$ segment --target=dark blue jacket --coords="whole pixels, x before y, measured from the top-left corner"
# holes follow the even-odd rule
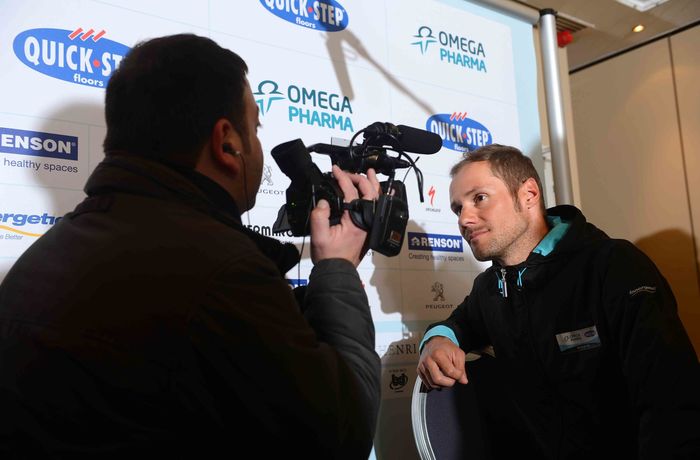
[[[476,278],[471,293],[446,321],[431,325],[427,334],[450,336],[466,351],[493,344],[502,401],[494,401],[494,407],[507,401],[507,418],[513,433],[492,426],[492,431],[502,433],[493,441],[496,450],[524,453],[524,447],[514,443],[514,439],[528,439],[536,458],[560,459],[641,458],[647,459],[700,458],[700,370],[695,352],[677,314],[676,301],[667,282],[649,258],[629,242],[610,238],[586,220],[579,210],[571,206],[559,206],[548,211],[550,223],[557,224],[523,264],[511,267],[492,266]],[[482,400],[480,405],[487,409],[489,402]]]
[[[150,454],[162,458],[269,458],[366,459],[371,449],[379,403],[380,360],[375,351],[374,328],[362,283],[352,263],[335,258],[316,263],[300,306],[283,276],[297,261],[299,252],[242,227],[234,202],[219,187],[194,173],[184,174],[162,164],[141,159],[114,156],[100,163],[86,185],[87,198],[37,241],[16,262],[0,287],[0,458],[126,458]]]

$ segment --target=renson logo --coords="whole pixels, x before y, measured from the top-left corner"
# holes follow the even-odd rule
[[[412,232],[407,233],[409,250],[433,251],[452,252],[463,252],[462,237],[454,235],[432,234]]]
[[[53,225],[59,221],[61,217],[52,216],[45,212],[41,215],[37,214],[32,214],[9,212],[3,212],[0,209],[0,229],[12,232],[17,235],[37,237],[41,236],[41,233],[37,233],[25,230],[24,227],[27,225]],[[14,238],[6,238],[10,240]]]
[[[287,281],[291,288],[295,288],[300,286],[304,286],[308,285],[308,279],[299,279],[287,278]]]
[[[331,32],[335,32],[343,30],[347,28],[349,20],[347,13],[340,3],[334,0],[318,0],[314,1],[302,0],[260,0],[260,3],[276,16],[286,21],[303,27]]]
[[[38,28],[24,31],[16,36],[13,43],[13,50],[18,59],[29,67],[48,76],[65,81],[88,86],[105,88],[110,77],[130,48],[120,43],[104,38],[106,33],[103,29],[97,32],[93,29],[85,31],[81,28],[73,30]]]
[[[78,138],[73,136],[69,136],[51,133],[24,130],[0,127],[0,153],[18,154],[72,160],[78,160]]]
[[[468,118],[466,112],[455,112],[451,114],[436,114],[429,117],[426,123],[426,130],[438,134],[443,140],[443,147],[453,150],[462,152],[474,150],[479,147],[491,144],[493,143],[493,137],[489,130],[482,124],[472,119]]]

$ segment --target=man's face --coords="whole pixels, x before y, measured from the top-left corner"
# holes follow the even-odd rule
[[[519,247],[524,240],[528,225],[528,221],[524,213],[516,210],[513,198],[504,182],[493,174],[487,160],[465,164],[454,177],[450,186],[451,209],[457,215],[460,232],[468,243],[476,259],[480,261],[495,260],[503,264]]]
[[[261,181],[264,161],[261,143],[257,135],[257,131],[260,125],[258,114],[259,110],[251,89],[249,83],[246,82],[243,98],[247,133],[242,133],[242,136],[246,136],[247,144],[247,151],[242,152],[244,160],[245,177],[247,198],[251,209],[255,203],[257,194]]]

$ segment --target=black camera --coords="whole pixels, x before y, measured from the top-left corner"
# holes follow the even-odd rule
[[[309,221],[310,213],[320,199],[325,199],[330,205],[330,225],[338,224],[344,211],[348,210],[354,224],[369,232],[369,248],[387,256],[395,256],[400,252],[409,216],[404,183],[394,179],[396,168],[413,168],[417,177],[420,199],[423,203],[422,182],[422,173],[405,151],[427,154],[438,152],[442,145],[442,139],[436,134],[406,126],[377,122],[357,132],[346,147],[326,144],[316,144],[306,147],[300,138],[277,145],[270,152],[283,173],[292,180],[286,191],[286,202],[281,208],[273,228],[274,232],[290,230],[294,236],[304,236],[310,233]],[[349,203],[344,203],[344,195],[336,180],[330,172],[322,173],[312,160],[310,152],[329,155],[333,164],[350,173],[365,173],[372,167],[377,173],[389,176],[388,180],[381,182],[381,194],[377,200],[356,199]],[[362,133],[364,139],[361,144],[354,144],[354,140]],[[397,152],[398,156],[388,156],[387,149]]]

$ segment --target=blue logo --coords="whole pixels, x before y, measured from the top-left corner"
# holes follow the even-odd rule
[[[336,129],[344,131],[354,132],[352,120],[353,109],[348,97],[324,90],[292,84],[281,90],[279,85],[276,81],[267,79],[260,82],[254,95],[262,117],[269,114],[271,110],[279,110],[274,107],[282,107],[286,105],[278,102],[286,100],[287,119],[291,123],[296,123],[325,128]]]
[[[287,278],[287,281],[293,289],[300,286],[304,286],[308,285],[308,280],[306,279],[293,279]]]
[[[443,140],[443,147],[453,150],[462,152],[474,150],[479,147],[491,144],[493,143],[493,137],[489,130],[482,124],[472,119],[468,118],[466,112],[455,112],[451,114],[437,114],[430,116],[426,122],[426,130],[438,134]]]
[[[440,30],[435,36],[431,27],[422,25],[413,37],[415,40],[410,43],[419,47],[422,55],[428,55],[429,44],[438,43],[429,49],[438,49],[439,59],[441,62],[457,66],[472,71],[487,73],[486,62],[486,51],[483,43],[468,37],[467,37]]]
[[[259,107],[261,116],[264,116],[270,109],[273,102],[277,100],[284,100],[285,98],[283,94],[279,90],[279,86],[275,81],[269,80],[261,81],[258,86],[257,91],[253,93],[256,98],[255,100]]]
[[[268,9],[271,13],[284,20],[302,27],[330,32],[337,32],[347,28],[349,20],[347,13],[340,3],[335,0],[317,0],[310,2],[307,0],[260,0],[261,4]]]
[[[39,28],[24,31],[16,36],[13,43],[13,50],[18,59],[29,67],[41,73],[60,80],[83,85],[102,88],[106,87],[109,78],[130,48],[120,43],[104,38],[106,32],[102,30],[96,33],[92,28],[86,31],[80,28],[73,31],[60,29]]]
[[[0,152],[4,153],[37,156],[69,160],[78,160],[78,137],[57,134],[0,127]]]
[[[444,252],[463,252],[462,238],[461,236],[438,234],[432,234],[412,232],[408,232],[408,244],[409,250],[429,251],[433,252],[437,251]]]
[[[431,43],[435,43],[436,41],[431,28],[427,26],[421,26],[418,30],[417,34],[413,37],[418,39],[418,40],[410,44],[419,46],[422,54],[424,55],[427,51],[428,47]]]
[[[51,215],[45,212],[41,215],[37,214],[33,214],[9,212],[4,213],[0,212],[0,229],[10,232],[0,236],[0,239],[9,240],[21,240],[24,236],[35,237],[39,237],[43,234],[18,228],[27,225],[54,225],[62,218]]]

